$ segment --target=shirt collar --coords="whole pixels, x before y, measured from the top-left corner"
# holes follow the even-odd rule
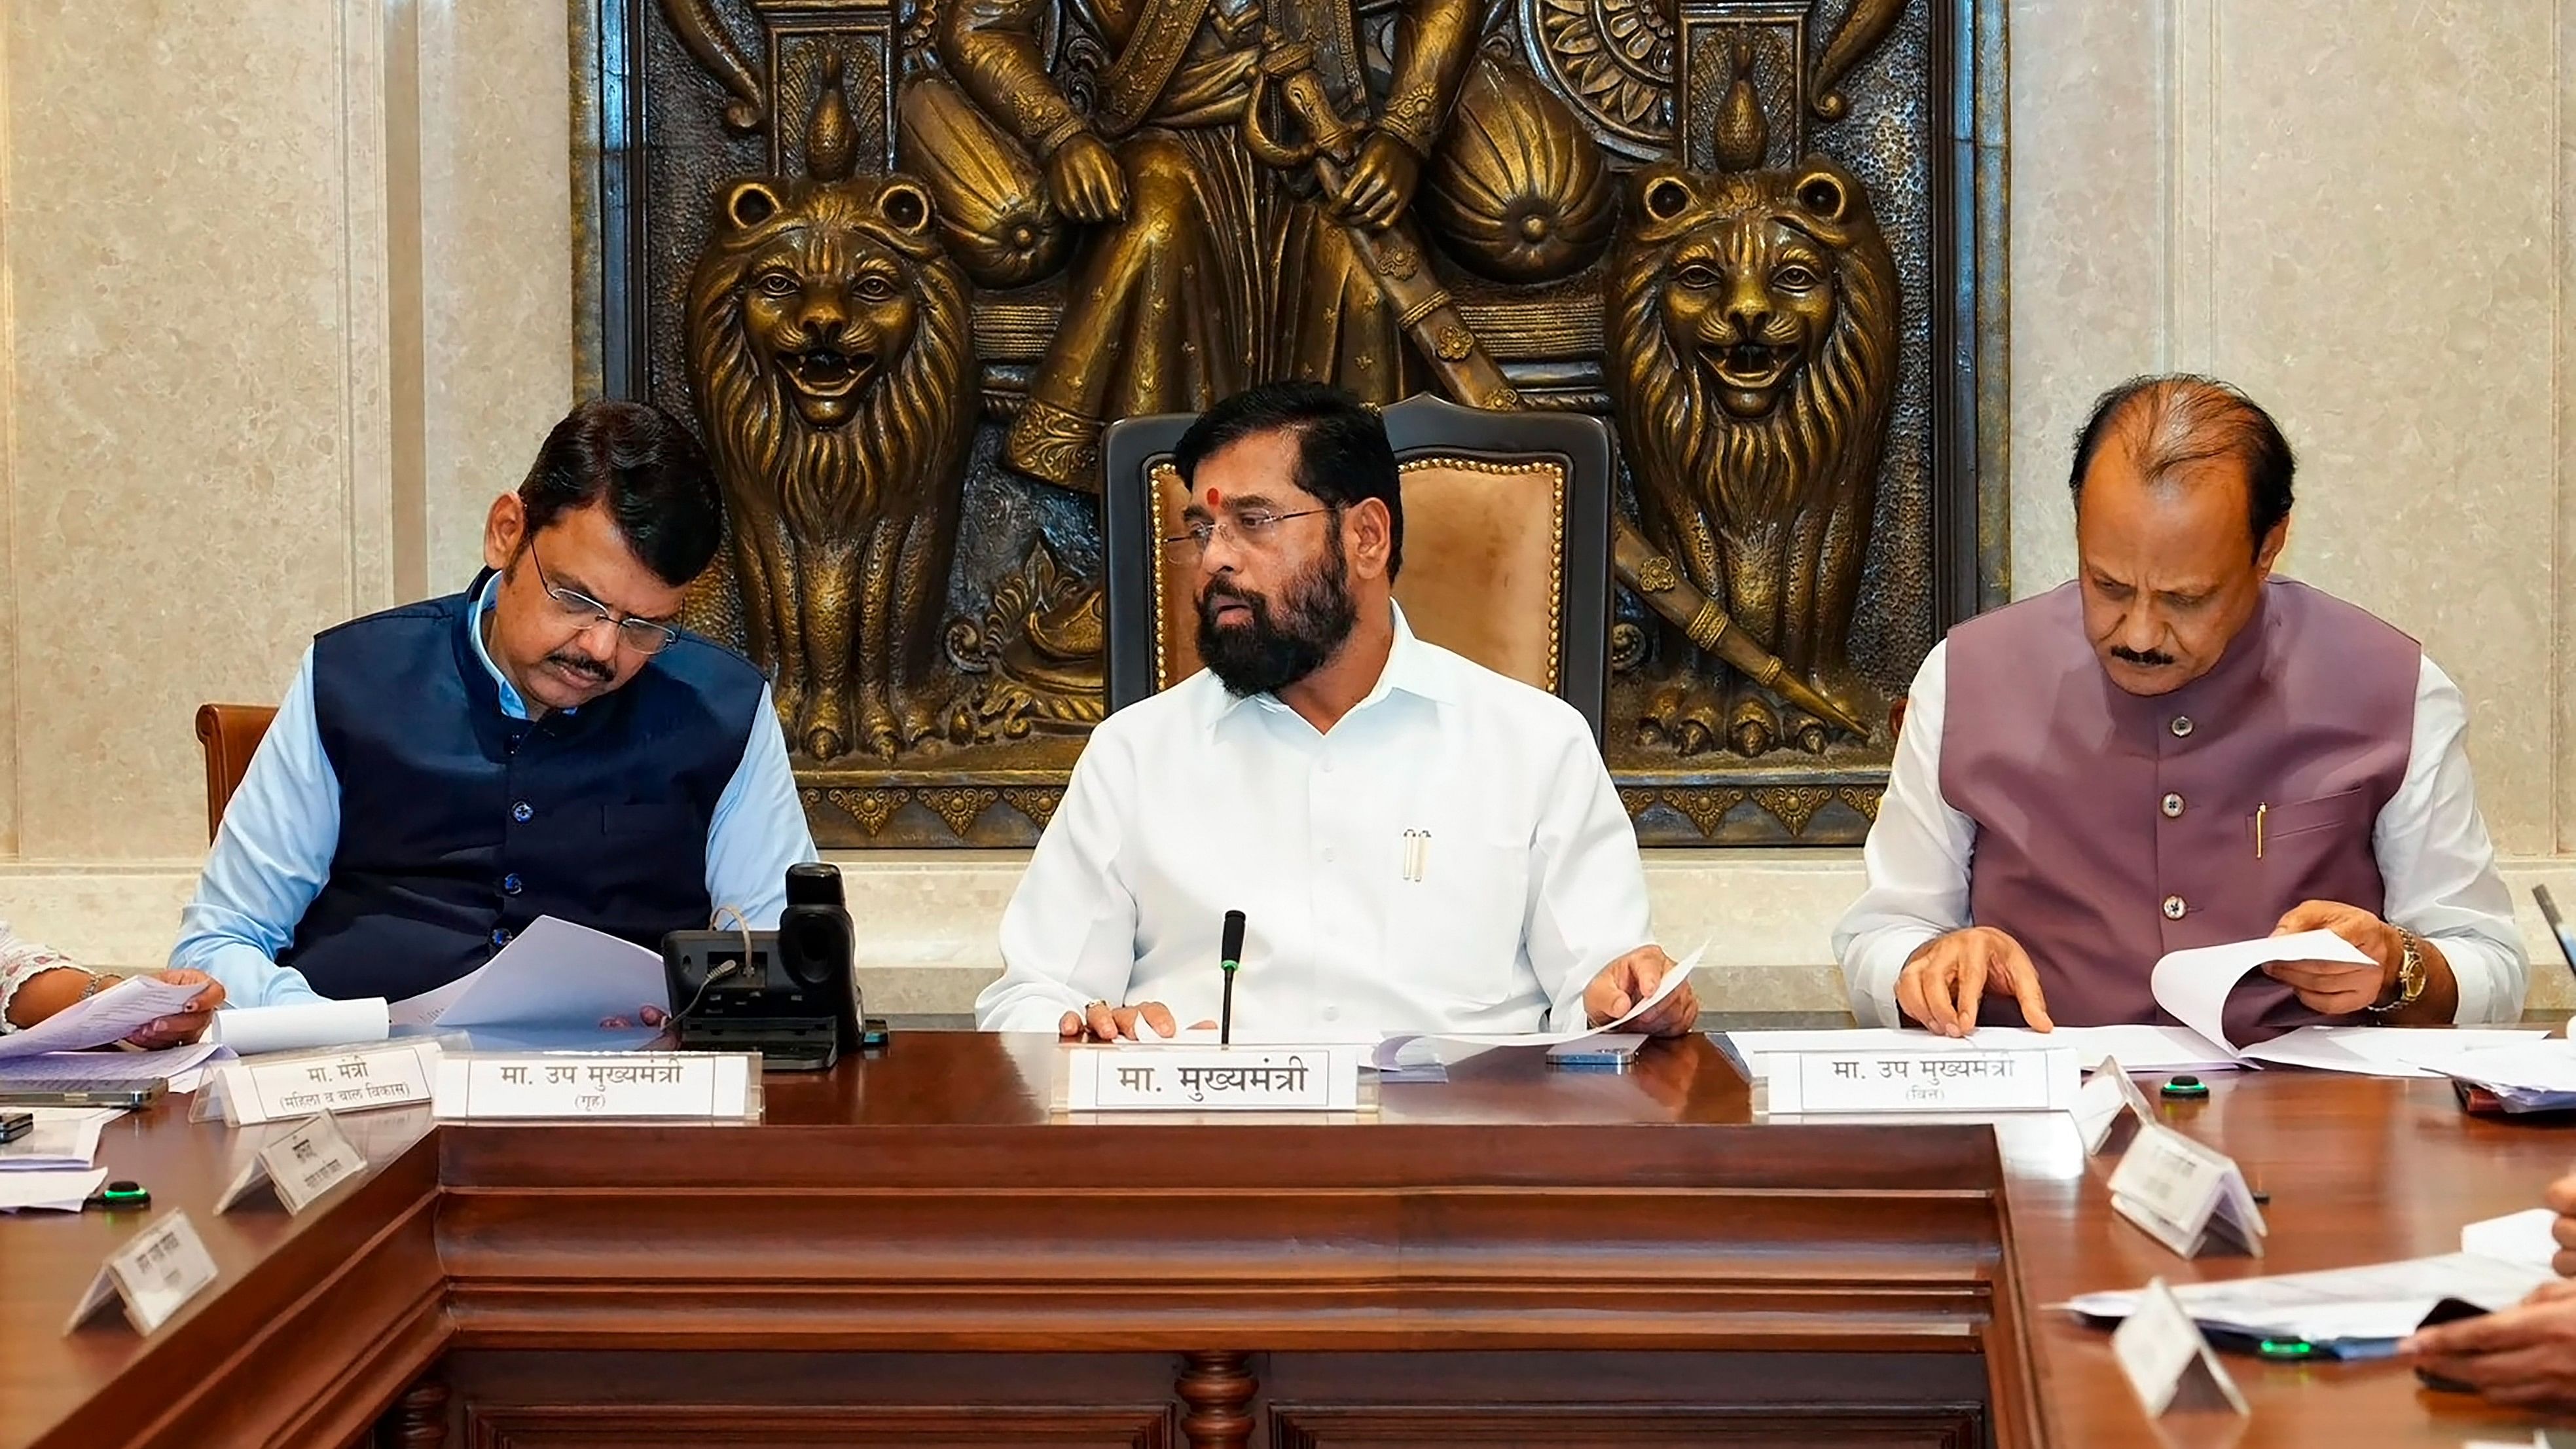
[[[1410,694],[1435,703],[1455,703],[1455,684],[1444,658],[1414,634],[1401,607],[1391,601],[1393,640],[1388,659],[1371,691],[1350,712],[1366,710],[1394,692]],[[1238,697],[1229,691],[1220,691],[1220,704],[1210,726],[1231,716],[1240,707],[1250,702],[1272,712],[1290,709],[1272,693]]]
[[[499,705],[505,717],[526,722],[531,717],[520,694],[490,656],[484,640],[483,620],[496,606],[495,594],[500,581],[500,574],[495,572],[487,578],[466,613],[465,629],[476,658],[487,671],[497,688]]]

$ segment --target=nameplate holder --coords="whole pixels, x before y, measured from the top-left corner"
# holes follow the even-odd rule
[[[2160,1124],[2146,1124],[2140,1130],[2108,1182],[2114,1211],[2180,1256],[2191,1259],[2214,1245],[2262,1257],[2268,1226],[2234,1160]]]
[[[110,1253],[73,1310],[64,1330],[66,1336],[90,1321],[110,1304],[121,1302],[126,1319],[139,1334],[149,1336],[217,1278],[218,1270],[197,1232],[183,1212],[174,1211],[150,1222]]]
[[[759,1053],[621,1052],[447,1052],[437,1061],[432,1112],[439,1121],[690,1121],[754,1124],[762,1115]]]
[[[1770,1114],[1836,1114],[1976,1113],[2073,1110],[2080,1092],[2081,1067],[2078,1053],[2068,1048],[2007,1049],[1968,1047],[1957,1050],[1806,1051],[1763,1054]]]
[[[2251,1415],[2248,1403],[2203,1334],[2162,1278],[2156,1278],[2140,1293],[2130,1314],[2111,1337],[2114,1356],[2150,1418],[2160,1418],[2176,1407],[2198,1409],[2226,1407],[2241,1417]]]
[[[2081,1090],[2073,1113],[2088,1156],[2099,1154],[2125,1118],[2142,1127],[2154,1122],[2155,1115],[2146,1097],[2114,1057],[2105,1057],[2094,1069]]]
[[[1201,1047],[1200,1046],[1080,1046],[1069,1051],[1068,1110],[1076,1111],[1282,1112],[1358,1110],[1360,1063],[1366,1049],[1355,1045]]]
[[[322,1113],[341,1114],[429,1101],[442,1048],[438,1042],[426,1038],[395,1041],[352,1048],[273,1056],[223,1063],[214,1070],[214,1092],[200,1094],[218,1101],[223,1119],[238,1127],[296,1120]]]
[[[346,1136],[335,1119],[328,1112],[276,1132],[251,1156],[214,1205],[219,1215],[250,1199],[261,1187],[269,1187],[291,1215],[299,1215],[341,1183],[365,1176],[369,1166],[368,1156]]]

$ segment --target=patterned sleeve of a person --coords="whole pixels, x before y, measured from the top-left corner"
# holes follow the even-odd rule
[[[17,935],[5,921],[0,921],[0,1035],[19,1029],[9,1018],[9,1008],[17,992],[24,984],[47,971],[64,967],[75,967],[77,963],[45,946]]]

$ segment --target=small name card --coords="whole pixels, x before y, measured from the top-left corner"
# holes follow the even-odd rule
[[[2142,1126],[2155,1120],[2152,1108],[2142,1092],[2114,1057],[2106,1057],[2096,1066],[2080,1092],[2073,1112],[2088,1155],[2098,1154],[2126,1115]]]
[[[121,1300],[127,1320],[140,1334],[149,1335],[218,1277],[218,1269],[184,1212],[174,1211],[149,1223],[108,1256],[73,1310],[65,1326],[66,1335],[79,1328],[110,1303]]]
[[[2191,1407],[2214,1407],[2222,1402],[2240,1417],[2251,1414],[2248,1404],[2200,1330],[2161,1277],[2144,1289],[2130,1315],[2111,1336],[2116,1360],[2151,1418],[2162,1417],[2179,1402]]]
[[[2260,1258],[2268,1228],[2234,1160],[2158,1123],[2143,1126],[2108,1183],[2114,1210],[2182,1257],[2195,1257],[2214,1240]]]
[[[1969,1047],[1958,1051],[1825,1051],[1764,1054],[1769,1111],[1774,1114],[1884,1113],[1969,1113],[2071,1110],[2078,1097],[2081,1072],[2077,1052],[2063,1048],[2017,1049]]]
[[[260,1186],[267,1185],[292,1216],[299,1214],[339,1184],[365,1175],[369,1158],[343,1133],[331,1114],[325,1113],[279,1133],[253,1155],[215,1204],[218,1215],[248,1199]]]
[[[427,1101],[441,1049],[436,1041],[416,1038],[334,1052],[305,1053],[290,1057],[224,1063],[215,1073],[226,1119],[237,1125],[253,1125],[326,1113],[341,1113]]]
[[[1356,1111],[1362,1049],[1356,1046],[1264,1047],[1094,1046],[1070,1051],[1068,1109],[1076,1111],[1168,1110],[1175,1111]]]
[[[439,1120],[516,1120],[583,1119],[757,1121],[761,1110],[755,1092],[758,1056],[750,1053],[619,1052],[573,1053],[447,1053],[438,1061],[432,1111]]]

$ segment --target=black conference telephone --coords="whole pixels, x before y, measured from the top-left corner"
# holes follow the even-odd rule
[[[854,933],[837,868],[825,863],[790,866],[786,876],[787,904],[776,931],[691,930],[670,932],[663,939],[663,956],[677,1042],[683,1050],[760,1051],[765,1070],[828,1070],[842,1056],[883,1044],[885,1025],[863,1018],[854,973]]]

